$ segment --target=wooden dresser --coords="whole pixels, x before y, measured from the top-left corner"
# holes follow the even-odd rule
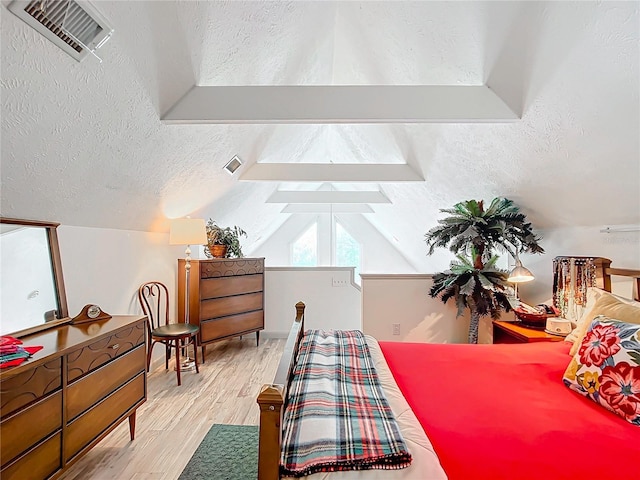
[[[555,342],[564,340],[564,337],[547,333],[543,330],[530,328],[517,321],[499,321],[495,320],[492,322],[493,328],[493,344],[506,343],[522,343],[545,342]]]
[[[206,345],[217,340],[256,332],[256,339],[259,344],[259,331],[264,329],[264,258],[192,260],[191,265],[189,297],[189,322],[200,326],[198,343],[202,348],[202,356],[204,361]],[[178,260],[178,318],[183,322],[185,305],[185,260]]]
[[[146,399],[146,362],[145,347],[146,317],[134,316],[115,316],[110,319],[92,323],[61,326],[20,338],[25,345],[45,347],[21,365],[0,372],[0,444],[1,466],[0,476],[3,480],[42,479],[56,477],[90,449],[119,424],[129,418],[130,438],[134,439],[136,410]]]

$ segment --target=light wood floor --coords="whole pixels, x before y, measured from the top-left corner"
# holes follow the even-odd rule
[[[148,400],[138,409],[136,425],[136,439],[130,443],[127,420],[121,424],[60,478],[66,480],[105,479],[154,479],[173,480],[177,478],[207,432],[214,423],[258,425],[258,407],[255,400],[261,385],[272,381],[285,343],[285,339],[262,339],[259,348],[255,344],[255,334],[241,339],[237,338],[210,345],[207,349],[206,363],[200,366],[200,373],[183,373],[181,387],[177,386],[176,376],[171,362],[169,371],[164,370],[164,362],[148,376]],[[158,351],[164,347],[157,346]]]

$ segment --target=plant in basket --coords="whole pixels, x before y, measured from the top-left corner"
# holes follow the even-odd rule
[[[240,242],[240,237],[247,235],[245,231],[238,226],[230,227],[220,227],[214,220],[210,219],[206,223],[207,244],[203,250],[208,258],[240,258],[244,256]]]

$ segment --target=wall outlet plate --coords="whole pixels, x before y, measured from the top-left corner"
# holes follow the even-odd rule
[[[400,335],[400,324],[398,323],[396,323],[392,325],[393,329],[393,335]]]
[[[335,287],[346,287],[349,281],[341,279],[337,278],[332,278],[332,286]]]

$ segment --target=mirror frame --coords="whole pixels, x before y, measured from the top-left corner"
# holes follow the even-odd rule
[[[33,327],[6,334],[19,338],[37,332],[65,324],[71,321],[68,315],[68,310],[62,268],[62,264],[57,234],[57,228],[60,224],[59,223],[20,219],[4,217],[0,217],[0,223],[45,228],[47,236],[53,279],[56,293],[57,307],[57,319]]]

